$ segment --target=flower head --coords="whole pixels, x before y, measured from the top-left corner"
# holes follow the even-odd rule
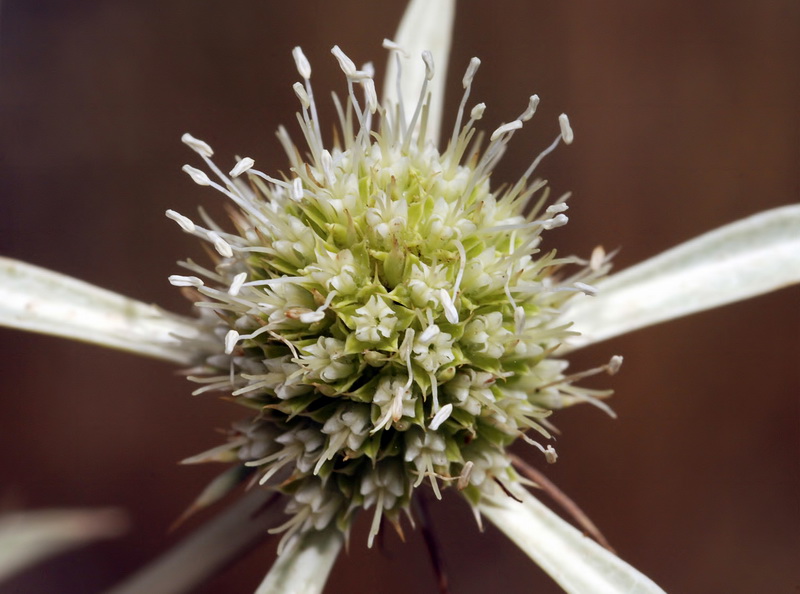
[[[284,533],[280,555],[260,591],[319,591],[352,520],[362,508],[372,515],[371,542],[385,518],[398,527],[418,489],[461,491],[480,515],[493,522],[569,591],[660,591],[652,582],[542,507],[527,491],[506,446],[520,438],[539,448],[549,463],[557,458],[549,439],[551,411],[586,400],[603,408],[602,395],[577,385],[588,374],[617,371],[621,357],[591,370],[569,374],[563,356],[571,349],[633,329],[798,282],[800,212],[795,206],[768,212],[716,231],[606,280],[609,259],[600,248],[586,260],[554,254],[546,232],[567,222],[566,196],[551,200],[544,183],[534,178],[539,161],[560,143],[574,139],[566,115],[559,119],[560,133],[512,187],[497,186],[490,177],[512,136],[533,116],[540,99],[532,95],[519,116],[481,137],[480,124],[486,105],[470,103],[471,84],[481,62],[473,58],[463,77],[463,95],[453,131],[437,142],[453,2],[413,0],[395,41],[384,43],[391,53],[387,89],[379,102],[371,66],[357,67],[338,46],[332,50],[349,86],[346,98],[336,101],[339,123],[335,142],[325,142],[310,80],[312,68],[299,48],[292,53],[302,81],[295,85],[303,143],[294,144],[285,128],[278,133],[290,161],[286,174],[261,172],[251,158],[238,159],[227,173],[214,163],[211,146],[187,134],[184,139],[205,164],[183,168],[193,181],[223,193],[234,205],[233,226],[218,224],[204,215],[200,224],[174,211],[166,212],[182,229],[208,243],[214,258],[210,268],[185,261],[187,273],[169,278],[198,304],[199,319],[186,319],[18,262],[0,260],[0,323],[82,339],[193,366],[189,374],[199,393],[220,391],[252,412],[231,428],[227,442],[185,462],[222,461],[234,464],[202,493],[193,507],[208,505],[243,481],[255,489],[221,519],[227,534],[263,529],[258,484],[283,494],[287,518],[271,531]],[[199,539],[203,559],[216,555],[224,538]]]
[[[577,387],[554,352],[571,331],[561,318],[565,304],[578,293],[592,293],[591,283],[606,273],[609,262],[600,249],[590,263],[543,248],[544,232],[567,223],[566,196],[551,201],[545,183],[532,177],[540,159],[560,142],[573,141],[566,115],[560,118],[560,133],[517,183],[495,191],[489,177],[511,138],[533,115],[540,98],[534,95],[518,117],[494,130],[483,148],[476,130],[486,106],[467,104],[479,60],[472,59],[463,78],[464,92],[455,129],[441,153],[427,134],[435,65],[429,51],[420,56],[426,74],[407,113],[402,103],[378,102],[371,71],[357,68],[338,46],[332,51],[348,83],[348,97],[336,102],[339,115],[338,141],[325,144],[310,81],[311,67],[299,47],[292,52],[303,82],[294,85],[301,107],[298,119],[306,146],[296,147],[285,128],[278,132],[291,164],[287,176],[271,175],[256,169],[253,159],[241,158],[227,175],[214,163],[210,146],[188,134],[182,140],[197,153],[217,180],[188,164],[183,168],[196,183],[215,188],[236,204],[233,233],[209,220],[204,227],[170,210],[168,214],[183,230],[209,243],[217,254],[213,271],[185,262],[191,276],[171,276],[174,285],[191,288],[198,308],[211,313],[218,346],[190,374],[203,388],[225,391],[256,412],[248,425],[231,432],[229,451],[264,484],[272,485],[290,496],[284,543],[293,533],[335,525],[346,531],[359,508],[374,510],[370,544],[384,516],[397,525],[419,486],[428,482],[438,497],[442,488],[457,485],[474,505],[499,484],[509,490],[520,480],[505,456],[505,447],[521,437],[555,459],[555,451],[531,438],[550,439],[548,415],[567,403],[597,400],[592,392]],[[404,50],[388,40],[384,45],[394,54]]]

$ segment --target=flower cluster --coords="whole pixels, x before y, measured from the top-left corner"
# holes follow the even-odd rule
[[[565,375],[566,363],[552,355],[563,339],[572,333],[560,317],[564,304],[577,293],[593,293],[591,282],[607,272],[607,257],[599,248],[588,262],[541,249],[542,232],[566,224],[567,196],[550,201],[545,182],[531,177],[542,156],[573,136],[566,115],[560,118],[561,133],[515,185],[497,191],[490,186],[490,174],[515,131],[534,115],[539,99],[534,94],[520,117],[495,129],[483,151],[476,127],[486,105],[465,109],[479,61],[473,58],[463,78],[464,95],[450,142],[441,153],[425,134],[433,66],[429,52],[423,55],[427,73],[413,115],[406,121],[403,105],[379,104],[370,67],[358,68],[337,46],[332,50],[346,76],[349,91],[344,104],[336,99],[341,139],[325,149],[310,81],[311,67],[298,47],[293,54],[303,82],[294,87],[303,109],[297,116],[308,148],[305,156],[282,128],[278,134],[292,165],[288,175],[275,178],[255,169],[253,159],[241,158],[227,175],[214,164],[210,146],[187,134],[182,140],[197,152],[218,180],[187,164],[184,169],[196,183],[219,190],[235,204],[234,232],[227,232],[206,217],[206,228],[171,210],[167,213],[182,229],[213,245],[217,256],[212,271],[189,261],[182,263],[193,275],[170,277],[174,285],[188,287],[219,339],[219,350],[190,372],[190,379],[203,385],[196,393],[220,390],[230,393],[235,401],[257,411],[251,421],[235,426],[228,443],[192,460],[237,460],[236,476],[271,485],[292,496],[286,510],[292,518],[278,529],[289,535],[334,524],[346,531],[357,509],[374,509],[370,545],[384,516],[397,525],[401,511],[408,510],[413,491],[427,480],[438,498],[442,487],[454,485],[475,505],[486,488],[519,482],[504,449],[519,437],[536,446],[553,462],[556,452],[529,437],[529,430],[549,439],[547,418],[555,408],[605,395],[573,385],[585,374]],[[616,357],[596,371],[615,372],[621,360]],[[385,42],[392,53],[401,49]]]

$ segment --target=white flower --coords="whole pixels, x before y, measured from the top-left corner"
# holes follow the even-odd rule
[[[290,539],[264,587],[298,588],[305,558],[321,567],[309,591],[319,590],[342,537],[328,525],[340,520],[338,495],[326,481],[332,476],[342,479],[339,463],[357,471],[349,505],[375,509],[371,540],[384,511],[393,522],[422,478],[458,480],[475,507],[513,538],[566,588],[577,591],[604,583],[613,591],[634,581],[650,592],[656,587],[625,564],[542,511],[520,487],[503,449],[504,441],[531,427],[547,436],[542,421],[551,409],[592,396],[575,388],[561,361],[538,359],[643,326],[799,281],[797,207],[762,214],[709,235],[628,272],[601,281],[604,262],[554,282],[549,257],[530,258],[543,232],[567,222],[560,202],[526,220],[508,200],[495,199],[487,177],[511,136],[532,115],[539,98],[533,97],[521,117],[497,129],[474,169],[452,158],[457,141],[440,155],[436,148],[446,58],[426,56],[421,69],[416,47],[447,51],[453,3],[443,1],[432,6],[414,1],[396,41],[412,55],[403,72],[418,76],[419,84],[399,84],[406,97],[394,104],[393,74],[382,106],[378,106],[370,73],[358,70],[340,50],[334,52],[353,89],[347,117],[355,129],[341,147],[323,148],[310,88],[310,67],[300,51],[294,53],[304,84],[296,87],[310,153],[309,164],[291,150],[293,180],[278,180],[256,170],[251,159],[241,159],[229,175],[248,179],[251,187],[221,177],[221,185],[196,168],[185,169],[196,182],[221,190],[243,210],[238,235],[204,227],[170,212],[182,229],[209,243],[223,259],[214,273],[189,268],[197,277],[174,277],[173,283],[194,288],[221,319],[186,320],[16,262],[5,262],[0,315],[8,325],[80,338],[184,363],[206,362],[194,378],[207,388],[224,389],[283,414],[284,433],[274,440],[270,431],[233,433],[229,450],[261,452],[264,457],[245,461],[266,482],[279,472],[295,486],[288,506]],[[360,454],[381,460],[382,436],[403,435],[405,468],[395,459],[371,472],[353,466]],[[483,434],[449,458],[442,455],[455,432],[474,429],[482,423],[501,436],[494,443]],[[431,199],[415,213],[408,196],[392,197],[390,189],[405,191],[420,180]],[[310,430],[299,421],[316,422],[326,442],[284,440]],[[188,136],[184,139],[214,171],[209,145]],[[381,116],[391,128],[371,142],[371,118]],[[415,108],[423,85],[432,93],[427,115]],[[247,267],[250,253],[264,254],[272,268]],[[360,183],[364,180],[380,188],[364,205]],[[524,502],[520,504],[492,490],[495,479]],[[464,216],[464,203],[476,195],[482,206]],[[567,121],[561,117],[559,139],[573,140]],[[478,234],[512,238],[486,242],[475,250]],[[323,399],[353,399],[355,409]],[[329,407],[306,409],[316,396]],[[468,90],[477,63],[473,62],[464,81]],[[469,110],[472,121],[481,118],[483,106]],[[362,237],[370,238],[367,249],[356,249]],[[308,542],[320,538],[324,545],[310,550]],[[513,359],[522,360],[521,371],[512,369]],[[569,322],[583,334],[571,337]],[[409,485],[408,467],[417,472]],[[293,148],[284,130],[281,141]]]

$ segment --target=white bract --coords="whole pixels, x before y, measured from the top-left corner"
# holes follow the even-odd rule
[[[498,526],[569,592],[660,592],[658,586],[543,507],[526,490],[505,449],[519,437],[540,450],[549,463],[556,460],[547,418],[558,408],[587,401],[609,410],[599,399],[609,393],[580,388],[575,382],[598,372],[616,373],[622,360],[616,356],[595,369],[569,374],[561,354],[594,341],[800,281],[800,208],[793,206],[756,216],[706,235],[627,272],[606,278],[610,261],[599,248],[587,261],[543,249],[543,233],[568,223],[566,196],[550,201],[545,183],[533,177],[544,155],[575,138],[565,115],[559,116],[559,134],[533,161],[518,182],[498,191],[489,180],[510,139],[535,113],[540,97],[531,95],[519,116],[493,130],[482,150],[474,138],[486,105],[469,103],[472,82],[481,61],[472,59],[462,79],[463,93],[454,128],[442,149],[437,144],[454,1],[412,0],[396,39],[383,44],[391,53],[383,102],[378,101],[371,67],[358,68],[338,46],[331,50],[348,83],[348,95],[336,103],[341,141],[327,146],[322,136],[308,61],[298,47],[292,52],[302,81],[294,85],[305,148],[297,148],[283,127],[278,135],[290,161],[289,177],[275,177],[256,168],[253,158],[242,158],[226,173],[214,163],[212,147],[188,134],[182,137],[212,175],[187,164],[184,169],[193,181],[222,193],[237,207],[231,231],[205,217],[204,226],[172,210],[166,212],[182,230],[213,246],[216,256],[210,269],[185,261],[186,274],[170,276],[170,283],[192,293],[201,317],[195,320],[178,317],[21,263],[1,261],[0,321],[8,325],[82,339],[186,364],[199,393],[219,390],[255,412],[230,430],[228,442],[184,462],[227,461],[235,464],[204,491],[195,506],[211,504],[244,479],[285,495],[288,520],[270,531],[283,533],[279,558],[259,591],[318,592],[359,509],[371,512],[370,546],[384,519],[398,527],[418,488],[458,488],[475,510]],[[201,571],[175,560],[176,571]]]

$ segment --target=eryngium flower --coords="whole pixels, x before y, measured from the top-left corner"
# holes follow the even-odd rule
[[[577,402],[596,401],[596,393],[572,383],[586,374],[565,375],[567,364],[553,354],[571,331],[560,315],[565,303],[577,293],[593,291],[590,283],[607,270],[607,259],[599,248],[588,262],[543,248],[543,232],[566,223],[566,196],[550,201],[545,182],[531,177],[542,156],[573,135],[566,116],[560,116],[560,134],[516,184],[493,190],[489,177],[512,135],[533,116],[540,98],[533,95],[521,116],[495,130],[483,150],[475,127],[486,107],[478,103],[465,115],[472,80],[480,62],[473,58],[463,78],[464,94],[450,141],[441,153],[426,135],[429,96],[426,83],[435,75],[431,53],[422,53],[427,73],[411,118],[405,119],[403,105],[378,103],[371,71],[357,68],[337,46],[332,50],[348,82],[346,101],[335,100],[339,118],[338,140],[326,149],[310,83],[311,67],[299,47],[293,54],[304,83],[294,87],[303,108],[298,118],[306,147],[296,147],[283,127],[277,133],[290,161],[289,175],[274,177],[255,169],[253,159],[241,158],[227,176],[212,160],[211,147],[187,134],[182,138],[202,159],[218,180],[187,164],[184,169],[196,183],[217,189],[236,205],[231,233],[209,220],[204,227],[173,211],[167,213],[182,229],[211,244],[216,251],[213,270],[184,261],[192,276],[171,276],[174,285],[192,288],[189,294],[213,325],[219,349],[188,373],[191,380],[203,385],[195,393],[222,390],[256,413],[231,431],[228,444],[191,460],[230,459],[240,465],[225,476],[254,477],[290,495],[284,541],[297,531],[322,530],[332,523],[347,531],[358,509],[374,509],[370,546],[384,516],[399,528],[400,512],[407,512],[415,489],[428,482],[438,498],[442,488],[454,486],[476,505],[487,488],[509,490],[520,480],[504,450],[519,437],[533,444],[555,462],[555,450],[531,438],[550,439],[547,418],[554,410]],[[617,357],[597,370],[615,371],[622,360]],[[403,51],[395,43],[384,43],[393,52]]]

